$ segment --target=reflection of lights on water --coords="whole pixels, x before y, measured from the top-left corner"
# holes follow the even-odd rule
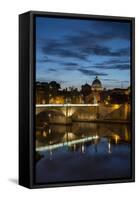
[[[48,123],[46,122],[44,122],[44,126],[48,125]]]
[[[63,137],[63,141],[65,141],[72,140],[76,138],[75,134],[71,132],[66,133]]]
[[[105,105],[108,105],[109,104],[108,101],[105,101]]]
[[[48,115],[49,119],[51,117],[51,113],[49,113]]]
[[[62,109],[63,114],[67,117],[68,117],[72,116],[75,111],[73,108],[67,108],[67,107],[64,109]]]
[[[127,128],[125,126],[125,139],[126,141],[130,141],[130,136]]]
[[[120,139],[120,136],[116,134],[114,134],[115,143],[117,144],[119,139]]]
[[[42,100],[42,104],[45,104],[46,103],[44,99]]]
[[[95,135],[94,144],[96,144],[98,143],[99,136],[97,134]]]
[[[46,137],[47,136],[47,132],[45,131],[43,131],[43,137]]]
[[[98,152],[98,148],[96,147],[98,147],[96,143],[95,145],[95,152],[97,153]]]
[[[84,153],[85,151],[84,143],[81,147],[81,152]]]
[[[85,142],[97,139],[97,136],[91,136],[84,138],[71,141],[67,141],[62,143],[56,144],[51,144],[51,140],[50,143],[50,145],[36,148],[36,151],[44,151],[52,149],[55,149],[61,147],[72,145],[81,143],[85,143]]]
[[[68,111],[68,115],[69,117],[73,115],[74,111],[74,109],[71,109]]]
[[[108,145],[108,153],[111,154],[112,153],[111,150],[111,144],[109,140]]]
[[[121,106],[119,104],[115,104],[112,106],[116,109],[117,109]]]
[[[74,151],[76,148],[76,144],[73,145]]]
[[[50,156],[50,160],[52,160],[53,153],[52,149],[53,150],[51,147],[51,145],[48,147],[50,147],[49,150]],[[50,141],[49,143],[51,144],[53,142]]]
[[[115,136],[115,141],[116,145],[118,142],[118,138],[119,137]]]
[[[52,149],[50,149],[50,160],[52,160],[52,158],[53,154]]]
[[[96,139],[100,138],[99,137],[96,133],[95,138]]]
[[[125,119],[129,118],[128,117],[128,113],[131,111],[129,111],[129,107],[128,104],[123,105],[126,107],[124,107],[125,109]]]
[[[49,135],[51,133],[51,129],[49,129]]]

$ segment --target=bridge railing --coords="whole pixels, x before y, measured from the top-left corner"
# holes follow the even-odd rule
[[[85,107],[98,106],[98,104],[36,104],[36,108],[45,107]]]

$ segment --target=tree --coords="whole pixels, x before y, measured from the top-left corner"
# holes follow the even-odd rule
[[[87,84],[83,85],[81,87],[81,92],[83,95],[84,96],[89,96],[87,95],[91,94],[91,86]]]
[[[58,91],[61,87],[60,84],[55,81],[51,81],[49,84],[50,90],[54,91]]]

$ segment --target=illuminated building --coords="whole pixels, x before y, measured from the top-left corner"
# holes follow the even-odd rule
[[[98,78],[97,75],[92,83],[91,90],[92,90],[93,98],[93,103],[97,103],[100,102],[101,98],[100,97],[100,92],[103,91],[102,83],[101,82]]]
[[[64,98],[61,96],[57,96],[52,98],[49,100],[49,103],[58,104],[63,104],[64,102]]]
[[[97,78],[99,77],[97,75],[95,79],[92,83],[91,90],[94,91],[102,91],[103,90],[101,81]]]

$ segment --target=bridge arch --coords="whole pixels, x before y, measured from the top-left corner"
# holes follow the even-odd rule
[[[52,109],[44,108],[46,109],[42,109],[42,112],[41,110],[38,114],[37,112],[36,118],[36,122],[37,122],[36,126],[39,127],[44,126],[45,123],[47,125],[49,123],[66,123],[66,118],[62,111],[54,108]]]

